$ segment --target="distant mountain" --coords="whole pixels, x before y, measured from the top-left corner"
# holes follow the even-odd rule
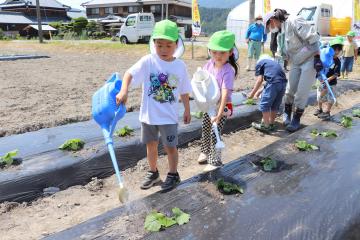
[[[209,34],[213,33],[217,31],[226,29],[226,20],[228,15],[231,10],[230,8],[225,9],[223,8],[207,8],[201,7],[199,8],[201,17],[202,25],[202,31],[205,33]]]
[[[233,8],[245,1],[248,1],[246,0],[198,0],[200,7],[213,8]]]

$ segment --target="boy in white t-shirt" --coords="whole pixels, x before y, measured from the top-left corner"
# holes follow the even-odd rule
[[[175,53],[182,44],[178,44],[179,38],[178,28],[175,22],[167,20],[157,22],[154,28],[151,41],[153,41],[154,45],[153,53],[143,57],[125,73],[120,93],[116,96],[117,104],[126,103],[128,95],[128,90],[130,83],[135,86],[142,84],[143,89],[141,106],[139,118],[142,124],[141,129],[141,139],[147,148],[147,159],[150,167],[150,171],[146,175],[140,189],[147,189],[161,181],[157,167],[159,133],[166,152],[168,156],[169,171],[165,181],[161,184],[162,192],[168,191],[176,187],[180,182],[180,178],[177,171],[178,159],[178,153],[177,149],[178,139],[177,129],[178,125],[178,108],[179,94],[185,109],[183,119],[185,124],[189,123],[191,119],[189,100],[189,95],[192,90],[185,63],[181,60],[174,57]]]

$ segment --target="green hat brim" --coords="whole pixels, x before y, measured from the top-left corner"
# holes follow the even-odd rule
[[[227,52],[225,51],[230,51],[233,47],[232,48],[228,48],[222,47],[218,45],[211,42],[209,42],[207,47],[211,50],[216,51],[222,51]]]
[[[170,40],[168,41],[176,42],[178,40],[178,36],[176,39],[176,37],[172,37],[165,35],[156,35],[152,36],[153,41],[154,40],[159,39]]]

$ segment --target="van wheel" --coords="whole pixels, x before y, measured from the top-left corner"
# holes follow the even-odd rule
[[[123,44],[128,44],[128,40],[125,36],[121,36],[120,38],[120,42]]]

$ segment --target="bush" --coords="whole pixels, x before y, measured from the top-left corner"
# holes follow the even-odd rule
[[[88,20],[87,19],[83,17],[78,17],[80,18],[75,18],[73,21],[73,28],[75,32],[79,35],[81,35],[83,31],[84,30],[85,30],[88,24]]]
[[[2,29],[0,27],[0,40],[5,40],[5,38],[6,38],[4,33]]]

